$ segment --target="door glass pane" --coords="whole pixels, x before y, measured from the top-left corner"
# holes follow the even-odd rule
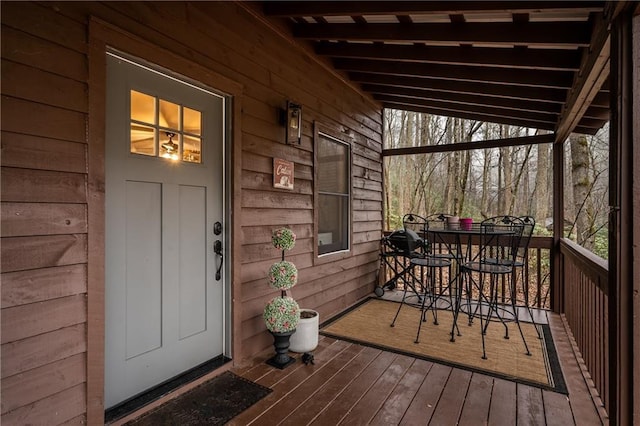
[[[159,125],[173,130],[180,131],[180,106],[174,103],[161,99],[160,102]]]
[[[130,94],[131,110],[130,153],[159,157],[193,163],[202,163],[202,112],[194,109],[182,106],[178,104],[137,91],[131,89]]]
[[[131,119],[136,121],[153,125],[157,124],[156,121],[156,98],[152,96],[133,90],[130,91],[131,101]]]
[[[199,111],[184,107],[183,112],[184,116],[183,131],[191,134],[201,136],[201,112]]]
[[[183,142],[184,143],[183,150],[183,161],[195,163],[201,163],[201,139],[199,138],[187,135],[184,135]]]
[[[180,135],[169,131],[165,131],[160,133],[160,154],[163,158],[167,158],[173,160],[179,160],[180,156]]]
[[[143,155],[156,156],[156,140],[155,136],[156,132],[155,128],[135,123],[131,123],[130,134],[130,152]]]

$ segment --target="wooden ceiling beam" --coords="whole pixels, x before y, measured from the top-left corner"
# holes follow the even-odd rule
[[[610,69],[610,37],[608,23],[601,14],[595,18],[591,47],[585,51],[580,70],[576,77],[568,96],[563,110],[558,120],[555,131],[556,135],[556,142],[560,143],[565,141],[573,130],[582,120],[584,114],[608,78]]]
[[[424,78],[435,78],[453,80],[488,82],[498,84],[507,84],[537,87],[546,87],[566,89],[570,88],[573,81],[573,73],[569,72],[533,70],[520,70],[514,71],[502,68],[496,68],[473,66],[462,67],[453,65],[414,63],[404,63],[388,61],[345,59],[340,58],[333,61],[335,68],[343,71],[376,73],[397,76],[410,76]]]
[[[380,60],[435,63],[467,66],[469,65],[563,71],[578,71],[582,52],[576,49],[571,51],[554,49],[513,49],[470,47],[460,47],[413,45],[379,45],[356,43],[348,43],[322,42],[315,45],[315,52],[320,55],[341,58],[374,59]]]
[[[448,110],[431,107],[410,106],[402,104],[397,104],[389,102],[383,104],[383,107],[387,108],[418,112],[449,117],[455,117],[478,121],[479,120],[494,123],[510,125],[538,129],[553,131],[554,127],[552,124],[506,117],[500,116],[495,116],[477,113],[472,113],[454,110]],[[599,128],[592,128],[577,126],[574,130],[579,133],[592,135],[596,133]]]
[[[416,23],[409,25],[397,23],[376,23],[364,25],[356,24],[341,24],[305,25],[297,24],[293,26],[293,34],[295,38],[313,40],[392,41],[424,42],[433,44],[444,43],[487,43],[511,47],[515,44],[542,47],[566,48],[589,47],[591,25],[587,22],[528,22],[524,23],[494,22],[482,23],[472,22],[470,23]]]
[[[424,89],[396,87],[382,85],[368,84],[364,84],[361,88],[365,91],[377,95],[388,95],[419,99],[424,100],[438,100],[476,105],[488,105],[521,111],[542,112],[549,112],[555,114],[559,114],[561,110],[561,105],[556,103],[541,102],[534,100],[527,100],[484,96],[483,94],[457,93],[444,91]]]
[[[415,147],[398,148],[390,149],[383,149],[382,153],[383,157],[388,156],[410,155],[421,154],[427,154],[469,150],[494,148],[511,146],[534,145],[545,143],[552,143],[554,140],[554,135],[551,133],[548,134],[500,139],[471,142],[450,143],[439,145],[431,145]]]
[[[264,11],[267,16],[280,17],[322,16],[365,15],[398,15],[421,14],[458,14],[486,12],[530,13],[542,10],[550,12],[560,12],[573,10],[587,12],[596,12],[602,10],[604,2],[582,1],[514,1],[510,2],[498,1],[448,1],[444,2],[424,1],[361,1],[357,2],[335,1],[269,1],[264,3]]]
[[[458,111],[473,114],[477,113],[479,114],[498,117],[513,118],[520,120],[525,120],[542,124],[553,125],[556,123],[558,114],[539,112],[521,111],[487,105],[477,105],[457,103],[437,100],[426,100],[388,95],[375,95],[374,98],[384,104],[391,103],[398,105],[404,104],[409,108],[414,106],[421,107],[431,107],[443,110]]]
[[[554,88],[541,88],[501,84],[494,84],[483,82],[474,82],[458,81],[429,78],[408,77],[356,72],[350,72],[349,77],[352,81],[364,84],[368,83],[386,85],[398,87],[428,89],[446,91],[456,93],[482,94],[491,97],[500,97],[514,99],[532,100],[562,104],[566,98],[566,90]]]
[[[382,105],[387,108],[418,112],[436,115],[462,118],[472,120],[511,125],[532,128],[547,130],[553,130],[554,127],[552,123],[542,122],[520,119],[498,115],[482,114],[482,113],[462,111],[454,109],[444,109],[433,107],[424,107],[390,102],[386,102]]]

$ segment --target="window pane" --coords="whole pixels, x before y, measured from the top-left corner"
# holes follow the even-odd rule
[[[318,149],[318,185],[319,191],[325,192],[347,194],[349,193],[348,184],[349,186],[349,163],[348,146],[344,144],[335,142],[321,135],[319,140]]]
[[[131,99],[131,119],[137,121],[154,125],[156,124],[156,104],[155,97],[138,92],[132,89],[130,93]]]
[[[155,128],[141,125],[132,122],[130,130],[130,152],[132,153],[144,155],[155,156],[156,154],[155,132]]]
[[[159,126],[166,127],[177,131],[181,130],[180,125],[180,106],[174,103],[166,101],[161,99],[160,103]]]
[[[170,132],[160,132],[160,154],[163,158],[167,158],[173,160],[179,160],[180,156],[180,135]]]
[[[336,251],[348,250],[349,246],[349,197],[337,195],[321,195],[319,197],[318,233],[318,250],[319,254],[324,254]]]
[[[188,108],[185,107],[183,111],[184,116],[183,131],[191,134],[201,136],[201,112],[199,111]]]
[[[192,136],[184,135],[183,142],[183,160],[187,162],[200,163],[201,161],[201,139]]]

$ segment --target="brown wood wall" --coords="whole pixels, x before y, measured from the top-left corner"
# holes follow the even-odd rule
[[[278,226],[290,226],[298,236],[297,246],[286,256],[300,269],[300,281],[292,294],[303,307],[318,309],[324,320],[372,291],[378,264],[378,243],[382,227],[382,169],[381,160],[382,118],[380,108],[319,66],[293,45],[255,19],[242,5],[218,2],[174,3],[121,2],[106,3],[2,2],[2,84],[1,257],[2,279],[2,424],[81,424],[87,420],[87,348],[88,325],[103,318],[87,318],[87,288],[88,251],[104,249],[87,246],[92,227],[88,220],[89,177],[88,173],[89,73],[89,20],[92,16],[193,62],[242,85],[241,145],[241,157],[233,160],[241,169],[239,206],[235,207],[241,224],[239,237],[241,258],[235,260],[234,295],[240,321],[234,325],[241,353],[233,356],[237,362],[272,344],[260,317],[265,302],[276,293],[266,285],[266,270],[280,255],[270,244],[270,232]],[[351,254],[334,262],[318,262],[313,255],[313,123],[317,121],[342,133],[352,147],[353,241]],[[278,124],[277,111],[289,98],[303,104],[303,139],[300,148],[284,145],[284,129]],[[295,161],[295,191],[272,189],[272,157]]]

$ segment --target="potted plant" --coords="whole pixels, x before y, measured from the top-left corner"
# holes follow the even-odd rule
[[[291,337],[289,350],[298,353],[308,353],[314,350],[318,346],[319,323],[319,315],[317,311],[309,309],[303,308],[300,311],[300,319],[296,328],[296,330]]]
[[[268,360],[267,363],[278,368],[282,369],[294,362],[295,358],[289,357],[288,352],[291,336],[295,331],[300,318],[300,309],[296,301],[285,293],[296,284],[298,272],[294,264],[284,260],[284,251],[294,248],[296,235],[286,227],[272,232],[272,243],[274,247],[282,251],[282,260],[273,264],[270,268],[268,274],[268,281],[270,286],[280,290],[281,294],[270,301],[265,307],[263,315],[267,328],[273,336],[276,355]]]

